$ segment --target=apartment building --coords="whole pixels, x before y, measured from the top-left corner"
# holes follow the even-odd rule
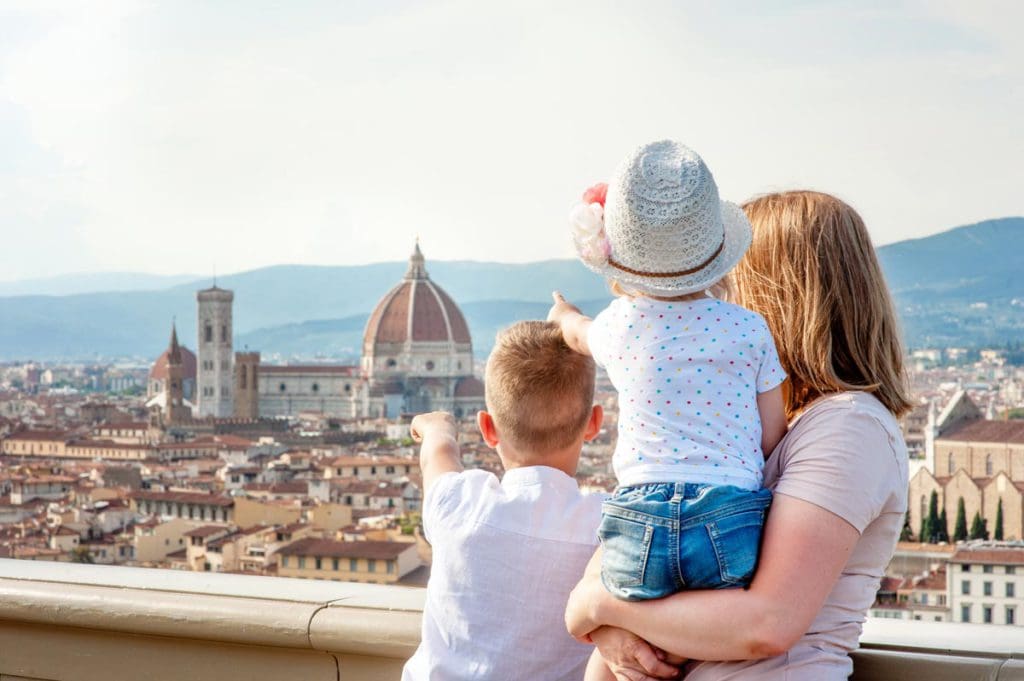
[[[986,542],[963,547],[956,551],[950,560],[948,568],[948,591],[950,595],[951,619],[955,622],[1010,625],[1021,626],[1024,613],[1024,543],[1003,544],[992,542]]]

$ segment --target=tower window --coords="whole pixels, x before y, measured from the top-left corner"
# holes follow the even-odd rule
[[[213,342],[213,328],[211,324],[206,324],[204,328],[204,342]]]
[[[426,369],[426,370],[431,371],[435,368],[435,364],[432,360],[428,360],[425,365]]]
[[[227,327],[226,325],[222,325],[221,330],[221,341],[224,342],[228,342],[228,336]]]
[[[286,384],[282,382],[282,383],[279,384],[279,391],[283,393],[286,391]]]
[[[319,392],[319,387],[318,383],[313,383],[312,386],[312,390],[314,393]]]

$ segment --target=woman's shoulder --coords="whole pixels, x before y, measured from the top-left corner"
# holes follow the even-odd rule
[[[831,459],[842,459],[859,464],[893,462],[900,470],[907,466],[908,456],[901,429],[894,416],[871,393],[850,391],[828,395],[815,400],[790,425],[789,430],[779,447],[778,452],[784,459],[827,457]]]
[[[790,431],[805,430],[833,429],[838,426],[846,430],[860,428],[870,431],[883,431],[886,435],[902,436],[897,420],[875,396],[870,393],[859,391],[844,391],[823,396],[813,401],[790,425]]]

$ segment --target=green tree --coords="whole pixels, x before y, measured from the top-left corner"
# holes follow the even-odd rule
[[[909,511],[905,514],[905,519],[899,540],[900,542],[912,541],[914,537],[910,523],[910,514]]]
[[[946,510],[943,508],[939,517],[939,525],[937,533],[937,542],[949,542],[950,538],[948,528],[948,522]]]
[[[1002,500],[1001,497],[998,501],[994,530],[994,539],[1000,541],[1004,540],[1004,528],[1003,507]]]
[[[933,491],[930,498],[928,515],[922,530],[922,541],[930,543],[938,543],[939,524],[938,501],[937,492]]]
[[[954,541],[965,541],[968,537],[968,532],[964,499],[960,496],[958,503],[957,514],[953,538]]]
[[[988,539],[987,522],[981,517],[980,512],[976,512],[972,522],[970,533],[970,539]]]
[[[88,549],[84,547],[76,547],[71,552],[71,562],[77,563],[94,564],[94,558]]]

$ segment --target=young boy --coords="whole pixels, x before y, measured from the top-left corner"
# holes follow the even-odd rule
[[[420,460],[425,490],[423,529],[433,548],[433,563],[424,612],[421,644],[404,669],[403,681],[434,679],[581,679],[592,648],[574,640],[564,631],[563,614],[569,594],[596,548],[602,496],[582,496],[574,479],[582,444],[596,436],[603,420],[602,407],[593,404],[594,362],[567,347],[557,324],[523,321],[500,333],[486,367],[486,411],[478,413],[478,426],[485,442],[496,451],[506,472],[501,481],[485,470],[462,470],[453,417],[439,412],[417,416],[411,426],[413,439],[421,443]]]

